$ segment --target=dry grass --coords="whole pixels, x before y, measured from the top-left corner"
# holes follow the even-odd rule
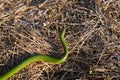
[[[119,80],[120,78],[120,4],[120,0],[44,0],[6,0],[0,0],[0,24],[1,22],[0,31],[0,75],[6,72],[27,58],[33,55],[40,54],[55,56],[60,56],[63,51],[59,38],[59,33],[62,27],[66,27],[66,32],[65,39],[67,43],[69,50],[69,56],[66,62],[58,65],[50,64],[46,62],[36,62],[26,67],[16,74],[7,80]],[[90,75],[90,70],[92,72]]]

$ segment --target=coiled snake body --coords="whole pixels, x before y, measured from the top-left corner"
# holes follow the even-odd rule
[[[62,45],[64,49],[64,53],[62,57],[60,58],[56,58],[45,55],[36,55],[31,57],[27,59],[21,63],[19,64],[15,67],[9,71],[4,74],[0,76],[0,80],[5,80],[12,76],[13,75],[18,72],[25,67],[30,64],[37,61],[44,61],[49,62],[55,64],[59,64],[65,61],[68,56],[68,49],[66,43],[64,39],[65,29],[63,28],[60,34],[60,38]]]

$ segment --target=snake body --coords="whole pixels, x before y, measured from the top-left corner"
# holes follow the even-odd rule
[[[31,57],[27,59],[21,63],[19,64],[15,67],[9,71],[4,74],[0,76],[0,80],[5,80],[12,76],[13,75],[18,72],[25,67],[30,64],[37,61],[44,61],[49,62],[55,64],[59,64],[65,61],[68,56],[68,50],[67,45],[64,39],[65,30],[64,27],[60,33],[60,38],[62,45],[64,49],[64,52],[62,57],[58,58],[51,57],[46,55],[36,55]]]

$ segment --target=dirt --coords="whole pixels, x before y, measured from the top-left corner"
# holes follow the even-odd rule
[[[0,0],[0,75],[8,71],[15,66],[20,63],[24,60],[34,55],[40,54],[54,56],[52,57],[57,57],[61,56],[63,52],[63,48],[60,41],[59,36],[60,31],[63,27],[66,29],[65,38],[69,51],[69,55],[67,59],[64,63],[56,65],[57,64],[53,64],[46,62],[40,62],[42,61],[35,62],[27,66],[16,74],[10,77],[8,80],[120,80],[120,4],[120,0]]]

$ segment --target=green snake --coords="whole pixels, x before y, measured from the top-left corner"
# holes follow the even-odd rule
[[[58,58],[51,57],[46,55],[36,55],[31,57],[27,59],[21,63],[19,64],[15,67],[9,71],[4,74],[0,76],[0,80],[5,80],[12,76],[13,75],[18,72],[25,67],[30,64],[37,61],[44,61],[49,62],[55,64],[59,64],[65,61],[68,56],[68,50],[67,45],[64,39],[65,30],[64,27],[60,33],[60,38],[62,45],[64,49],[64,53],[62,57]]]

